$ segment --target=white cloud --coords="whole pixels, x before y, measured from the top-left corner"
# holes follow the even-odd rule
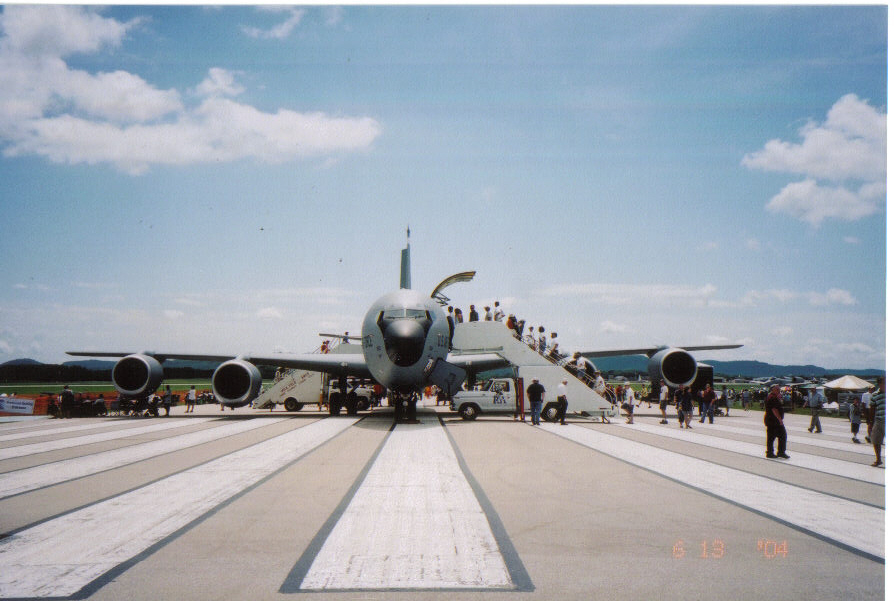
[[[162,312],[166,319],[175,320],[184,317],[184,312],[177,310],[166,310]]]
[[[857,301],[852,294],[848,291],[836,288],[832,288],[824,293],[819,293],[811,292],[806,295],[811,305],[819,306],[840,305],[846,305],[848,306],[857,304]]]
[[[861,242],[860,238],[855,237],[851,236],[847,236],[842,239],[845,243],[853,245],[857,245],[861,244]]]
[[[8,6],[0,16],[0,147],[6,156],[41,156],[60,164],[109,164],[136,176],[156,165],[178,166],[249,159],[273,163],[313,157],[331,159],[333,155],[367,149],[382,132],[381,124],[369,117],[335,117],[319,112],[301,113],[283,108],[270,114],[228,98],[244,91],[233,72],[217,66],[210,68],[206,77],[193,90],[203,98],[196,106],[187,105],[178,90],[160,90],[137,75],[120,70],[94,74],[70,68],[63,58],[69,52],[94,52],[110,46],[119,46],[135,21],[123,23],[101,17],[96,11],[80,7]]]
[[[794,332],[793,328],[789,326],[781,326],[772,330],[771,332],[774,336],[783,337],[787,337],[791,336]]]
[[[123,23],[103,17],[95,10],[73,6],[51,5],[44,6],[38,11],[26,6],[6,5],[4,9],[0,26],[4,35],[1,44],[4,49],[29,55],[46,56],[65,56],[78,52],[94,52],[107,45],[119,46],[127,31],[139,22],[138,19]]]
[[[601,322],[598,332],[603,333],[622,333],[630,331],[629,327],[625,325],[616,323],[607,320]]]
[[[223,68],[214,67],[209,70],[207,78],[197,86],[196,91],[200,96],[213,96],[217,95],[236,96],[244,92],[244,87],[235,83],[235,78],[233,73]]]
[[[263,29],[247,26],[243,27],[243,31],[248,35],[255,38],[270,39],[284,39],[288,37],[301,21],[305,14],[305,10],[292,7],[282,6],[267,6],[258,8],[266,12],[286,13],[286,20],[268,29]]]
[[[761,249],[761,244],[759,240],[755,238],[750,238],[746,240],[745,245],[748,250],[756,251]]]
[[[790,184],[784,187],[765,207],[771,212],[787,214],[816,227],[825,219],[838,219],[848,221],[854,221],[879,212],[885,196],[885,185],[877,183],[867,184],[855,191],[842,187],[820,186],[815,180],[810,179],[804,181]]]
[[[700,287],[669,284],[622,284],[600,283],[598,284],[578,284],[560,285],[541,290],[538,294],[549,297],[577,297],[590,302],[612,305],[624,305],[632,303],[644,303],[665,305],[682,303],[703,306],[718,290],[711,283]]]
[[[824,123],[808,122],[799,132],[802,142],[797,144],[776,139],[767,142],[762,150],[746,155],[741,162],[748,168],[795,174],[806,177],[803,181],[787,185],[766,205],[769,211],[789,215],[817,227],[826,219],[855,221],[880,211],[886,196],[886,114],[853,94],[848,94],[837,101],[828,112]]]
[[[262,319],[283,319],[283,316],[280,310],[274,307],[268,307],[258,310],[255,315],[259,318]]]

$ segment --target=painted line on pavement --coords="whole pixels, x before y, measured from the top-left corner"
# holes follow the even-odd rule
[[[869,455],[874,457],[874,452],[871,445],[856,443],[851,442],[851,434],[845,437],[834,434],[824,434],[809,436],[793,434],[791,429],[787,428],[787,443],[795,443],[833,450]],[[711,430],[764,438],[766,434],[765,428],[744,428],[719,424],[716,423],[712,425],[706,425],[703,431],[699,424],[698,432],[703,433]],[[835,440],[831,438],[846,438],[848,442]],[[679,423],[671,421],[671,424]]]
[[[750,443],[706,434],[690,430],[682,430],[675,427],[664,427],[633,423],[635,424],[615,424],[616,426],[696,444],[748,456],[764,457],[766,452],[766,444]],[[787,465],[794,466],[879,485],[884,485],[884,471],[866,464],[862,464],[814,455],[793,452],[791,459],[786,461]]]
[[[580,426],[545,423],[540,427],[547,431],[633,465],[714,496],[876,561],[883,563],[885,555],[884,536],[884,510],[780,482],[685,455]]]
[[[36,454],[113,440],[189,426],[211,421],[219,418],[197,418],[179,419],[175,418],[151,425],[134,428],[124,429],[45,442],[28,444],[0,449],[0,460],[8,459]]]
[[[132,559],[143,554],[175,533],[180,532],[238,494],[300,458],[349,428],[361,418],[327,418],[160,480],[130,492],[15,532],[0,541],[0,598],[70,596],[90,586],[105,574],[129,568]]]
[[[289,590],[286,582],[280,592],[315,591],[398,590],[517,590],[484,511],[458,463],[458,459],[440,421],[433,415],[421,414],[421,424],[400,424],[394,428],[365,477],[317,553],[295,591]],[[292,580],[297,581],[299,576],[293,569]]]
[[[145,459],[196,446],[270,425],[291,418],[257,418],[232,422],[221,422],[223,425],[159,440],[50,463],[5,473],[0,476],[0,499],[139,462]]]

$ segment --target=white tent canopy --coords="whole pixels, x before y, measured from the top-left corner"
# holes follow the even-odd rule
[[[868,390],[875,385],[852,375],[846,375],[842,377],[827,383],[823,386],[828,389],[854,391]]]

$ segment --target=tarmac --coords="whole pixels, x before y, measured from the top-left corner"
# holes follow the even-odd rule
[[[791,460],[765,459],[763,412],[737,410],[687,431],[674,420],[660,425],[657,408],[638,407],[633,425],[616,418],[609,425],[572,417],[567,426],[545,423],[537,427],[502,416],[463,421],[444,407],[422,407],[418,424],[393,425],[391,410],[383,407],[359,416],[331,418],[318,411],[219,410],[217,405],[200,405],[192,415],[175,406],[169,418],[0,419],[0,599],[330,599],[682,599],[884,599],[885,585],[885,470],[869,466],[875,460],[869,443],[853,444],[847,420],[823,418],[823,434],[807,433],[808,416],[786,415]]]

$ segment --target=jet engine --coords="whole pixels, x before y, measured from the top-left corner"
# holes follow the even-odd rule
[[[262,378],[260,372],[256,366],[246,361],[239,359],[234,359],[221,364],[215,371],[212,377],[212,389],[215,396],[222,404],[235,407],[246,405],[258,396],[262,382]]]
[[[155,391],[163,380],[163,369],[161,365],[154,357],[143,354],[132,354],[117,361],[112,371],[112,381],[120,394],[133,397],[147,396]]]
[[[654,381],[663,379],[671,387],[689,386],[695,380],[697,373],[697,362],[687,351],[677,348],[666,348],[652,355],[649,360],[649,369],[650,379]]]

